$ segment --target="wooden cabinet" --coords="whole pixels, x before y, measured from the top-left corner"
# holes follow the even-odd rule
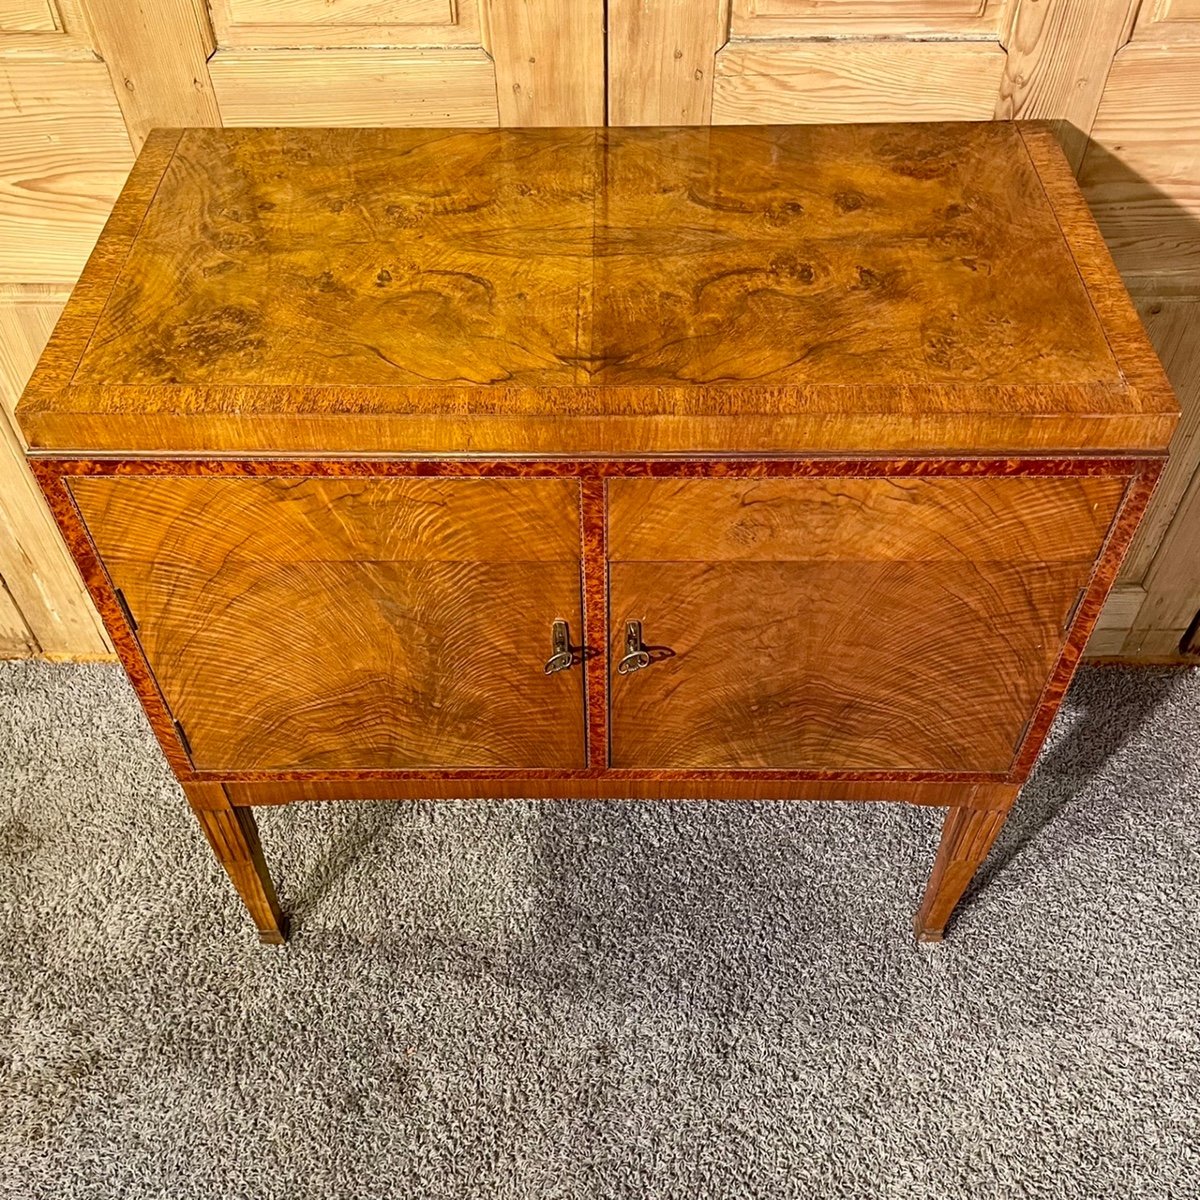
[[[1171,391],[1052,137],[1037,126],[883,126],[824,128],[449,131],[193,130],[152,134],[19,408],[33,466],[171,765],[266,941],[283,937],[283,921],[253,828],[252,805],[320,799],[495,796],[896,800],[949,806],[944,837],[915,927],[936,939],[1027,776],[1157,478],[1177,415]]]

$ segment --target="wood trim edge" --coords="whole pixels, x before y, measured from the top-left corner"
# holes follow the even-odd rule
[[[155,677],[117,597],[115,588],[106,571],[72,495],[66,478],[47,464],[33,460],[30,465],[116,651],[117,656],[141,703],[154,734],[178,780],[185,782],[194,778],[194,767],[177,734],[174,720]]]

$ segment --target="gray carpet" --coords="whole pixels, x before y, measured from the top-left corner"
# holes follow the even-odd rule
[[[940,813],[896,806],[618,803],[462,803],[328,806],[266,812],[262,833],[296,929],[288,948],[261,948],[163,766],[124,679],[114,668],[0,663],[0,1194],[4,1197],[557,1197],[1198,1197],[1200,1189],[1200,674],[1095,670],[1080,678],[1038,771],[945,944],[918,948],[908,922],[931,861]]]

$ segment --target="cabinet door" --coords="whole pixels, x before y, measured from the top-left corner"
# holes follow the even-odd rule
[[[572,480],[107,477],[74,480],[72,490],[109,573],[137,624],[137,635],[170,708],[185,730],[196,768],[207,770],[307,770],[483,767],[574,768],[584,764],[582,673],[577,667],[546,676],[553,621],[564,619],[576,639],[582,629],[577,485]]]
[[[650,666],[611,678],[612,765],[630,768],[763,768],[819,770],[1006,771],[1061,646],[1070,617],[1123,493],[1123,480],[1077,478],[853,478],[829,479],[615,480],[610,483],[610,600],[613,664],[623,656],[625,622],[640,621]]]

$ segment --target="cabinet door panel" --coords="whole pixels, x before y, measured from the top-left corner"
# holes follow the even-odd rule
[[[622,561],[807,560],[1020,561],[1090,561],[1107,530],[1126,485],[1120,478],[938,477],[876,477],[619,479],[609,482],[609,557]]]
[[[582,672],[577,668],[546,677],[542,667],[551,650],[551,623],[563,617],[578,638],[581,622],[577,489],[571,481],[405,480],[105,479],[76,480],[74,492],[108,570],[138,625],[137,635],[172,712],[185,729],[196,767],[205,770],[370,770],[471,767],[581,767],[584,763]]]
[[[1060,651],[1069,619],[1124,492],[1122,480],[935,478],[919,479],[848,478],[760,480],[620,480],[610,484],[610,603],[613,662],[621,658],[626,621],[639,621],[652,665],[611,679],[612,755],[616,767],[1003,772],[1010,768],[1017,743]]]
[[[618,767],[855,770],[1005,771],[1012,762],[1016,743],[1059,649],[1064,622],[1086,575],[1086,568],[1070,564],[1019,569],[1009,564],[819,563],[612,563],[610,579],[614,634],[627,619],[640,620],[653,665],[612,681],[612,764]],[[612,654],[621,657],[620,637],[613,638]]]

